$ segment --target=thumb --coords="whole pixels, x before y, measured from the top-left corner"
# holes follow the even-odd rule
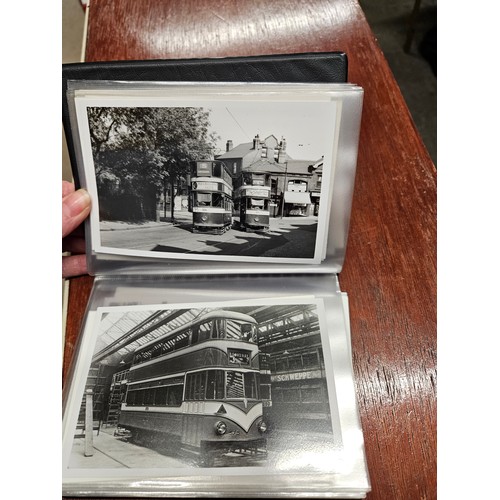
[[[85,218],[89,215],[91,203],[90,196],[87,191],[83,189],[80,189],[69,194],[62,199],[62,236],[63,238],[69,234],[81,224]]]

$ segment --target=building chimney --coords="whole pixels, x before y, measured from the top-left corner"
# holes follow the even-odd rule
[[[253,149],[256,149],[254,150],[260,149],[260,141],[259,134],[257,134],[253,140]]]
[[[280,163],[285,163],[286,159],[286,141],[282,136],[278,149],[278,153],[277,162]]]
[[[227,140],[226,147],[226,152],[231,151],[229,150],[233,149],[233,144],[232,140]]]

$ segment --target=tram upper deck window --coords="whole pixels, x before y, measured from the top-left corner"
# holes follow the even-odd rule
[[[241,326],[241,338],[247,341],[256,342],[256,329],[255,325],[247,323],[243,323]]]
[[[180,334],[175,338],[175,349],[181,349],[179,348],[185,347],[189,345],[189,334],[188,332],[184,332]]]
[[[226,323],[224,319],[216,319],[212,321],[212,332],[211,337],[214,339],[220,339],[225,338],[226,327]]]
[[[265,184],[265,179],[264,175],[262,175],[254,174],[253,177],[252,184],[255,186],[264,186]]]
[[[210,339],[224,339],[243,340],[249,342],[256,342],[256,329],[253,324],[245,323],[229,319],[217,318],[197,325],[193,325],[192,332],[191,343],[194,344]]]
[[[150,359],[151,359],[151,354],[152,354],[150,350],[146,350],[148,351],[143,351],[136,354],[135,354],[133,362],[133,364],[136,364],[144,362]]]
[[[223,176],[222,171],[222,164],[218,163],[213,163],[212,170],[214,178],[215,177],[221,177]]]
[[[227,320],[226,325],[226,337],[230,339],[243,340],[251,342],[256,342],[256,334],[255,325],[248,323],[242,323],[237,321],[231,320]]]
[[[206,340],[210,337],[211,327],[211,323],[209,322],[205,322],[195,327],[197,331],[197,341],[200,342]]]

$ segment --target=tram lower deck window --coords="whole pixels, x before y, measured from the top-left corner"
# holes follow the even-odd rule
[[[186,385],[185,400],[209,400],[229,398],[230,399],[259,399],[260,395],[260,389],[259,385],[260,381],[259,374],[254,372],[247,372],[216,370],[207,370],[194,373],[191,373],[186,376]]]
[[[218,208],[224,208],[227,203],[225,198],[223,194],[219,193],[201,193],[199,192],[194,194],[194,205],[197,206],[213,207]]]
[[[224,396],[224,372],[221,370],[209,370],[207,373],[206,398],[207,400],[222,399]]]
[[[195,198],[194,202],[195,206],[209,206],[211,205],[212,197],[210,193],[195,193],[194,198],[195,196]]]
[[[148,388],[129,390],[126,397],[126,404],[129,406],[180,406],[182,401],[183,385],[181,384],[175,384],[177,385],[166,386],[162,386],[154,388]]]
[[[227,373],[227,387],[226,385],[227,393],[227,398],[244,398],[244,392],[243,373],[239,372],[233,372],[231,371]]]

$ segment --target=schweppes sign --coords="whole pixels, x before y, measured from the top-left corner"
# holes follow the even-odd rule
[[[317,378],[321,378],[322,375],[320,370],[311,370],[313,371],[308,371],[289,373],[279,374],[271,376],[271,382],[279,382],[297,380],[303,380]]]

